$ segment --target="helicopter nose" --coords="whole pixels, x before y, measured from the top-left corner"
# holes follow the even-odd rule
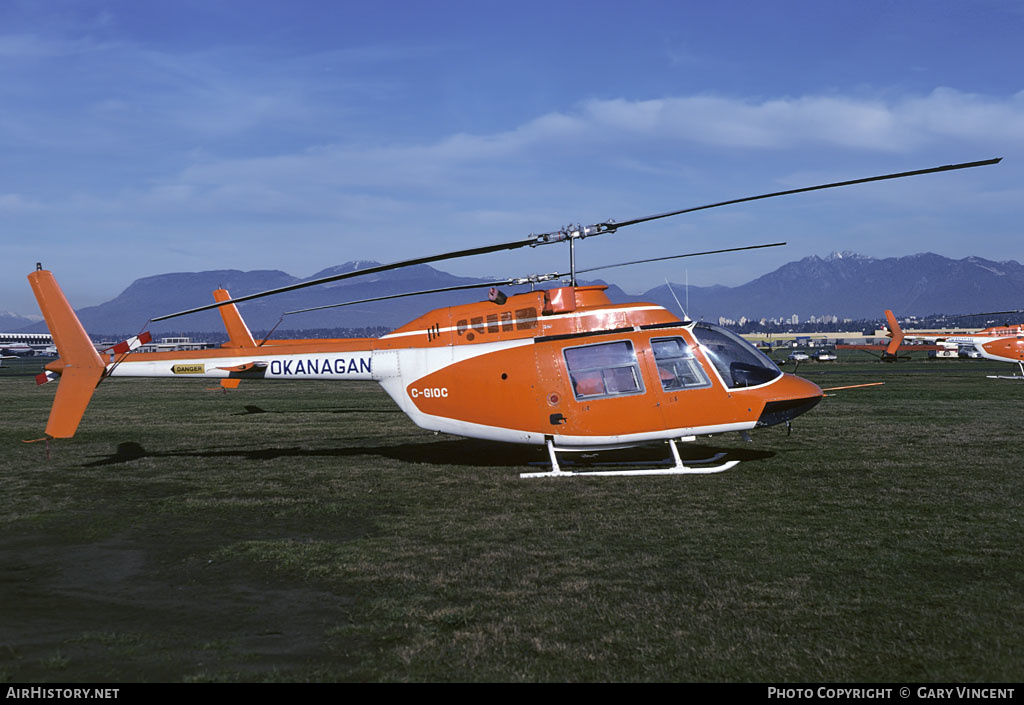
[[[789,421],[815,407],[823,396],[823,391],[815,384],[805,379],[789,374],[784,374],[783,378],[769,387],[770,393],[766,398],[766,402],[757,422],[757,427],[770,426]]]

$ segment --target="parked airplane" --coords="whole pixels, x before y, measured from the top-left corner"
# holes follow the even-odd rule
[[[36,349],[27,344],[21,343],[8,343],[6,344],[0,345],[0,354],[1,354],[11,357],[18,357],[31,356],[36,354]]]

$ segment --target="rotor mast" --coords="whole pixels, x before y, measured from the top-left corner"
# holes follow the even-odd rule
[[[575,225],[569,225],[559,230],[530,236],[532,240],[531,247],[567,241],[569,245],[570,281],[571,286],[576,286],[575,241],[602,234],[608,234],[616,232],[617,228],[615,221],[610,219],[601,223],[587,226]]]

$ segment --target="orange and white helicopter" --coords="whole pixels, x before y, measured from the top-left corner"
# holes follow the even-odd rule
[[[889,326],[889,335],[893,338],[889,345],[898,347],[901,340],[920,340],[949,343],[964,346],[971,345],[983,357],[991,360],[1016,364],[1020,367],[1021,376],[989,375],[990,378],[1024,380],[1024,324],[991,327],[972,333],[924,334],[906,334],[899,325],[892,311],[888,309],[885,313]],[[961,317],[1005,315],[1021,313],[1021,311],[1004,311],[988,313],[968,314]]]
[[[885,314],[888,326],[887,336],[891,338],[890,342],[886,344],[837,344],[836,349],[853,350],[859,350],[878,357],[881,362],[895,362],[900,359],[906,359],[910,357],[905,353],[940,351],[946,350],[944,346],[923,344],[909,345],[904,345],[904,336],[892,311],[886,309]]]
[[[40,383],[60,377],[46,430],[47,439],[72,437],[100,380],[111,377],[214,378],[231,387],[243,380],[372,380],[378,382],[405,413],[422,428],[465,437],[546,446],[552,467],[548,472],[524,473],[523,477],[583,474],[560,469],[558,452],[594,451],[667,441],[675,462],[670,468],[594,471],[585,474],[651,474],[720,472],[736,465],[736,459],[704,467],[683,464],[675,443],[702,435],[741,431],[788,422],[817,405],[824,391],[809,381],[781,371],[770,359],[733,332],[707,323],[682,319],[660,306],[641,303],[613,304],[602,286],[576,286],[575,242],[632,225],[704,209],[796,193],[998,163],[995,159],[820,185],[742,198],[618,222],[610,220],[587,227],[575,226],[514,241],[371,267],[233,299],[223,290],[215,291],[213,304],[154,318],[154,322],[218,307],[230,337],[219,349],[182,352],[133,352],[151,336],[145,333],[99,354],[51,274],[39,265],[28,277],[61,356],[40,375]],[[241,317],[235,304],[305,287],[419,264],[566,241],[570,252],[570,273],[493,282],[489,300],[434,310],[379,338],[267,340],[257,343]],[[507,296],[497,286],[552,281],[568,276],[566,285]]]

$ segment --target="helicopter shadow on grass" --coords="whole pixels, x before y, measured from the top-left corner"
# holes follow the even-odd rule
[[[319,409],[301,409],[301,413],[347,414],[353,413],[364,414],[402,414],[403,412],[397,408],[391,409],[369,408],[321,408]],[[242,411],[231,414],[233,416],[246,416],[264,414],[274,414],[297,413],[296,410],[282,411],[278,411],[270,409],[266,409],[257,405],[244,405]]]
[[[247,448],[234,447],[195,449],[175,451],[148,451],[138,442],[130,441],[119,443],[114,453],[82,465],[87,468],[126,464],[137,460],[166,458],[237,459],[263,461],[292,458],[348,458],[371,456],[414,464],[486,468],[491,467],[521,468],[549,464],[546,448],[539,446],[500,443],[473,439],[446,438],[441,440],[417,441],[390,445],[372,444],[330,448],[277,447]],[[571,458],[559,458],[560,465],[573,467],[604,467],[610,465],[645,467],[670,465],[667,448],[660,445],[610,451],[573,453]],[[697,462],[718,454],[725,454],[721,459],[745,461],[762,460],[774,457],[774,452],[738,447],[691,445],[679,449],[683,462]]]

